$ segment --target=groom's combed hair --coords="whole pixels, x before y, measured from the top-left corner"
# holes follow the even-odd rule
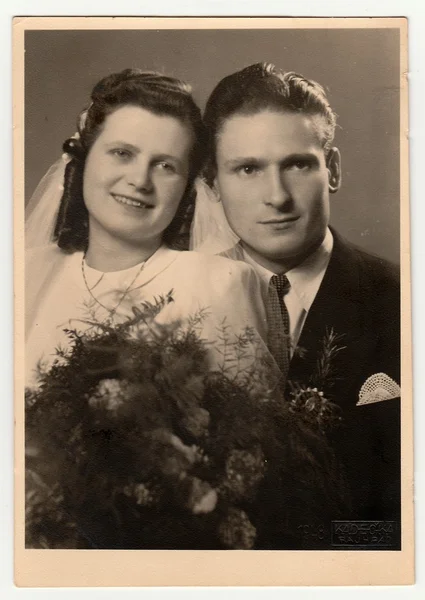
[[[204,123],[207,133],[208,164],[206,173],[206,177],[208,181],[215,173],[216,164],[215,159],[217,137],[227,119],[236,114],[252,115],[265,110],[274,110],[284,112],[290,112],[323,117],[324,126],[321,130],[323,147],[326,153],[330,148],[335,135],[336,115],[330,105],[323,87],[315,81],[310,80],[295,72],[286,72],[279,70],[274,64],[264,62],[251,65],[222,79],[214,89],[207,102],[204,114]]]
[[[83,183],[86,158],[100,133],[107,117],[122,106],[134,106],[142,108],[156,115],[173,117],[189,127],[193,132],[194,141],[190,157],[190,169],[187,187],[174,218],[164,233],[163,238],[167,244],[178,249],[187,249],[189,230],[194,211],[194,196],[192,185],[204,162],[205,140],[201,112],[194,100],[190,86],[181,80],[156,72],[137,69],[126,69],[122,71],[106,76],[93,87],[90,106],[80,114],[78,121],[78,135],[64,141],[63,149],[70,159],[66,167],[63,193],[54,232],[54,239],[60,248],[67,252],[73,252],[87,249],[88,239],[88,213],[83,196]]]

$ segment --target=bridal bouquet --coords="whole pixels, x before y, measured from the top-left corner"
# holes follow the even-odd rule
[[[171,295],[133,309],[134,315],[121,324],[95,323],[84,335],[69,329],[70,348],[58,351],[54,365],[48,370],[39,369],[39,387],[26,390],[26,546],[31,548],[238,549],[274,547],[269,538],[278,530],[282,547],[296,547],[301,522],[312,519],[343,502],[343,486],[323,430],[336,419],[331,405],[315,390],[295,388],[290,402],[285,402],[277,388],[270,387],[258,375],[258,367],[238,374],[224,361],[223,368],[212,370],[208,362],[208,348],[195,327],[204,316],[196,314],[188,325],[158,326],[154,319],[165,304],[173,300]],[[233,356],[246,352],[251,333],[248,329],[233,343]],[[228,333],[223,326],[222,342],[229,349]]]

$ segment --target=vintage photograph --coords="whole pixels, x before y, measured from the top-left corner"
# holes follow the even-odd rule
[[[259,19],[126,19],[50,17],[14,19],[15,275],[18,286],[15,365],[17,434],[16,539],[22,568],[34,559],[33,574],[44,561],[66,561],[67,552],[77,561],[107,549],[120,561],[124,551],[199,551],[206,566],[210,551],[219,551],[221,561],[252,560],[270,550],[277,569],[284,550],[296,561],[329,561],[351,556],[355,564],[369,564],[380,584],[380,566],[398,563],[406,583],[413,571],[412,447],[408,197],[406,50],[407,26],[405,19]],[[122,578],[119,585],[135,585],[134,580]]]

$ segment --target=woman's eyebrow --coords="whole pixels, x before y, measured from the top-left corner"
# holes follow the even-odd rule
[[[118,140],[114,140],[106,142],[105,145],[108,148],[114,148],[118,146],[123,147],[127,149],[130,149],[137,153],[141,151],[141,149],[133,144],[122,140],[116,139]]]
[[[107,142],[106,145],[107,148],[114,148],[120,146],[125,148],[131,150],[136,153],[140,153],[144,151],[141,148],[131,143],[121,140],[117,139],[117,140]],[[181,161],[178,157],[171,154],[163,153],[154,154],[154,160],[165,160],[172,161],[181,165]]]
[[[177,157],[173,155],[164,153],[160,153],[156,155],[154,155],[154,156],[156,160],[167,160],[175,162],[179,164],[181,163],[181,160]]]

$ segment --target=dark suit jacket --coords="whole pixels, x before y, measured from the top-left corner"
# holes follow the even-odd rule
[[[352,520],[400,520],[400,399],[393,399],[363,406],[356,406],[361,386],[370,375],[383,372],[400,384],[400,302],[399,269],[386,261],[362,251],[345,241],[333,230],[334,245],[329,264],[317,295],[308,314],[298,346],[304,350],[304,356],[294,355],[287,379],[309,385],[326,331],[332,330],[341,337],[338,345],[346,347],[338,353],[333,363],[335,370],[335,381],[322,390],[325,396],[341,407],[343,423],[330,437],[333,448],[344,467],[351,494],[351,503],[338,518]]]
[[[334,245],[330,261],[320,288],[307,317],[298,346],[306,350],[304,357],[296,355],[291,362],[288,379],[306,382],[313,371],[324,335],[331,329],[341,337],[339,344],[346,347],[338,353],[334,361],[336,376],[333,384],[323,391],[326,396],[342,408],[343,425],[332,435],[333,446],[345,467],[352,497],[352,506],[346,518],[371,520],[376,519],[399,519],[400,511],[400,401],[397,399],[356,407],[361,386],[370,375],[383,372],[400,384],[400,298],[399,269],[386,261],[365,252],[346,242],[333,231]]]

